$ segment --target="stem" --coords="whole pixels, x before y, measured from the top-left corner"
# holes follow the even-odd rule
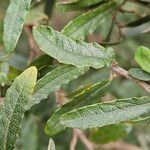
[[[112,67],[112,71],[117,74],[119,74],[119,75],[124,77],[128,79],[129,80],[130,80],[136,83],[146,91],[149,93],[150,93],[150,84],[149,86],[146,82],[138,80],[130,76],[128,71],[127,71],[119,66],[116,65]]]

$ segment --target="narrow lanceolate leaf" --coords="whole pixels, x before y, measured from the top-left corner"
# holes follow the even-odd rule
[[[142,46],[138,47],[138,48],[135,54],[135,59],[136,61],[140,66],[143,70],[149,73],[150,73],[150,49],[146,47]]]
[[[134,120],[131,120],[129,123],[133,124],[135,126],[146,126],[150,127],[150,116],[146,116],[148,117],[142,117],[138,119]]]
[[[112,1],[100,6],[99,7],[80,16],[74,19],[67,25],[66,25],[62,31],[62,33],[74,39],[81,39],[83,40],[86,36],[87,35],[93,33],[95,29],[99,27],[112,12],[116,7],[116,2]]]
[[[49,57],[51,56],[46,55],[42,55],[38,57],[31,62],[30,66],[36,66],[37,69],[40,69],[46,66],[50,66],[52,64],[53,58]]]
[[[62,2],[58,2],[56,5],[59,9],[63,11],[74,10],[79,10],[89,7],[93,5],[95,5],[104,1],[105,0],[75,0],[77,1],[73,1],[69,2],[71,1],[67,2],[68,1]]]
[[[23,150],[37,150],[38,146],[38,125],[36,121],[37,118],[31,115],[29,116],[23,120],[23,121],[19,138],[17,139],[21,146]],[[18,148],[17,150],[19,150]]]
[[[88,89],[85,90],[81,93],[69,100],[69,102],[65,104],[61,107],[58,108],[50,118],[47,123],[47,125],[45,129],[45,132],[51,136],[65,129],[65,126],[61,125],[60,122],[60,118],[63,114],[76,108],[90,104],[92,104],[99,101],[98,100],[104,95],[108,88],[110,84],[110,81],[102,81],[92,86]]]
[[[47,98],[49,94],[50,94],[61,87],[62,86],[68,84],[71,80],[75,79],[87,71],[89,69],[86,67],[79,67],[79,68],[69,65],[63,65],[65,66],[61,66],[48,73],[40,79],[37,83],[35,87],[34,93],[33,93],[31,101],[28,107],[29,108],[33,105],[38,103],[42,100]]]
[[[94,128],[89,130],[89,137],[92,142],[99,144],[104,144],[110,142],[115,141],[126,136],[131,130],[132,129],[132,125],[120,123],[121,124],[111,125],[110,125],[98,128]]]
[[[11,150],[14,148],[16,139],[17,139],[17,135],[22,122],[22,119],[28,103],[29,103],[36,81],[37,73],[37,71],[35,67],[31,67],[25,71],[19,76],[17,77],[9,89],[7,90],[5,99],[0,109],[0,149],[5,150]]]
[[[150,81],[150,74],[138,68],[133,68],[129,70],[129,74],[133,77],[140,80],[146,81]]]
[[[4,24],[4,35],[3,40],[4,38],[5,51],[8,53],[12,53],[15,48],[18,40],[21,34],[22,29],[25,21],[25,19],[29,10],[30,10],[30,6],[31,0],[11,0],[10,4],[5,17]]]
[[[78,128],[84,129],[96,127],[100,127],[108,125],[120,123],[120,122],[125,121],[136,118],[145,113],[146,113],[150,112],[150,97],[144,97],[140,98],[132,98],[124,99],[108,102],[101,103],[83,107],[78,109],[76,109],[63,115],[62,116],[60,119],[61,124],[67,127]]]
[[[48,150],[56,150],[54,141],[50,138],[49,141]]]
[[[39,26],[35,28],[34,29],[34,33],[33,31],[34,37],[41,50],[43,50],[45,53],[58,60],[59,62],[67,64],[72,64],[72,65],[80,67],[81,66],[90,66],[96,68],[100,68],[104,66],[109,66],[112,62],[114,59],[114,52],[112,48],[105,48],[97,44],[90,43],[90,44],[80,41],[75,41],[56,31],[55,31],[49,27],[45,26]]]
[[[135,21],[131,22],[126,25],[128,27],[134,27],[139,26],[145,23],[149,22],[150,18],[150,15],[148,15]]]

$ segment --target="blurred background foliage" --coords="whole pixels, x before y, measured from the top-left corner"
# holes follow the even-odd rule
[[[137,67],[137,64],[134,59],[134,53],[137,47],[141,45],[148,47],[150,47],[150,13],[149,0],[140,2],[135,0],[136,1],[128,1],[123,5],[122,10],[118,10],[116,13],[115,18],[112,17],[113,13],[107,18],[99,28],[97,28],[93,34],[87,36],[87,41],[95,41],[104,45],[111,45],[114,49],[116,53],[116,59],[120,66],[121,66],[127,70],[133,67]],[[50,57],[46,55],[37,59],[35,59],[39,56],[43,53],[39,52],[33,56],[34,61],[30,59],[31,55],[27,34],[23,31],[18,43],[17,47],[12,55],[8,56],[3,53],[3,42],[2,38],[3,34],[3,21],[6,10],[9,4],[9,0],[0,0],[0,79],[1,97],[4,97],[6,91],[15,77],[19,75],[24,69],[31,65],[36,65],[38,69],[38,78],[40,78],[49,71],[54,69],[60,64],[53,64],[54,60]],[[26,112],[23,125],[20,134],[18,138],[16,150],[43,150],[47,149],[49,137],[44,132],[44,127],[49,117],[57,107],[54,94],[51,94],[48,99],[44,100],[39,104],[32,107],[30,111]],[[145,150],[150,150],[150,128],[132,127],[123,125],[119,125],[114,128],[110,126],[87,131],[87,134],[91,140],[97,143],[104,143],[121,139],[129,143],[141,146]],[[39,21],[43,24],[48,24],[59,31],[73,18],[89,10],[68,11],[64,12],[57,7],[54,7],[55,0],[32,0],[32,8],[26,20],[27,25]],[[121,77],[117,77],[113,82],[108,93],[104,96],[103,100],[111,100],[117,98],[123,98],[135,96],[139,97],[140,96],[149,95],[143,89],[133,82]],[[67,93],[71,93],[76,89],[95,83],[103,79],[109,79],[109,71],[105,69],[96,70],[91,68],[87,73],[75,80],[70,82],[68,85],[63,87]],[[70,141],[72,138],[72,130],[67,128],[66,130],[55,136],[53,138],[55,142],[57,150],[65,150],[69,149]],[[79,139],[77,146],[77,150],[86,149]],[[141,24],[134,22],[144,16],[148,16]]]

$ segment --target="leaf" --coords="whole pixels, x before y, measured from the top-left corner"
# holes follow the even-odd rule
[[[131,22],[126,25],[128,27],[135,27],[143,24],[149,22],[150,18],[150,15],[148,15],[135,21]]]
[[[22,146],[23,150],[37,150],[38,142],[38,128],[37,124],[36,119],[34,116],[30,115],[28,118],[24,119],[21,130],[21,135],[18,139]]]
[[[67,113],[62,115],[60,119],[60,123],[65,126],[68,127],[85,129],[89,128],[98,127],[102,127],[108,125],[115,124],[132,119],[136,118],[145,113],[150,112],[150,97],[143,97],[141,98],[131,98],[118,100],[114,101],[95,104],[76,109]]]
[[[48,150],[56,150],[54,141],[50,138],[49,141]]]
[[[105,80],[106,81],[102,81],[96,84],[95,84],[88,89],[85,90],[81,93],[76,95],[76,96],[69,100],[69,102],[58,108],[53,114],[47,122],[47,125],[45,129],[45,132],[51,136],[65,129],[65,126],[62,126],[60,123],[60,118],[63,114],[76,108],[90,104],[92,104],[99,101],[102,96],[104,95],[108,88],[110,84],[110,82]]]
[[[1,72],[2,72],[6,74],[10,73],[9,72],[9,66],[8,62],[3,62],[3,64],[2,62],[0,66],[1,70],[0,68]]]
[[[10,66],[9,69],[8,79],[11,80],[15,79],[15,78],[21,74],[21,71],[14,67]]]
[[[39,69],[43,67],[46,66],[47,66],[51,64],[52,64],[53,58],[49,57],[51,56],[46,55],[42,55],[32,61],[30,65],[31,66],[36,66],[38,70]]]
[[[4,85],[3,84],[7,81],[7,74],[3,72],[0,72],[0,84]]]
[[[64,1],[65,2],[61,1],[63,2],[58,2],[56,5],[59,9],[63,11],[74,10],[79,10],[89,7],[93,5],[95,5],[104,1],[105,0],[78,0],[74,1],[70,1],[72,2],[68,1],[70,2]]]
[[[73,38],[74,39],[80,39],[84,40],[86,36],[87,35],[93,33],[95,29],[99,27],[107,18],[112,12],[116,9],[117,5],[115,1],[112,1],[105,4],[101,5],[97,8],[86,13],[81,15],[78,17],[74,19],[66,25],[62,31],[62,33],[69,37]]]
[[[31,6],[32,9],[31,9],[26,18],[25,22],[26,24],[30,24],[43,23],[41,22],[48,19],[48,18],[44,12],[43,11],[43,6],[41,5],[42,6],[35,7]]]
[[[140,80],[146,81],[150,81],[150,74],[146,72],[145,72],[142,70],[138,68],[133,68],[129,70],[129,74],[133,77]]]
[[[149,73],[150,73],[150,49],[143,46],[139,46],[141,47],[138,47],[135,53],[135,59],[137,63],[138,63],[143,70]]]
[[[4,21],[4,34],[3,41],[4,39],[5,51],[8,53],[12,53],[15,48],[17,44],[17,42],[21,34],[22,29],[28,12],[29,12],[30,8],[30,6],[31,0],[11,0],[10,4],[6,13],[6,15]]]
[[[30,67],[30,68],[24,71],[21,75],[17,77],[9,89],[7,90],[5,99],[0,109],[0,132],[1,130],[0,139],[0,148],[3,150],[11,150],[14,148],[16,139],[17,139],[17,135],[22,122],[22,119],[28,103],[29,103],[31,94],[32,94],[36,82],[37,72],[37,71],[35,67]]]
[[[110,64],[114,59],[114,52],[112,48],[105,48],[99,45],[94,43],[90,43],[90,44],[80,41],[75,41],[56,31],[55,31],[49,27],[45,26],[39,26],[35,28],[34,27],[33,35],[34,33],[34,37],[41,50],[43,50],[45,53],[58,60],[59,62],[67,64],[71,64],[78,67],[85,66],[90,66],[96,68],[100,68],[104,66],[109,66]]]
[[[39,103],[42,100],[47,98],[48,96],[48,95],[57,90],[64,85],[68,84],[71,80],[75,79],[79,76],[86,72],[88,69],[89,68],[82,67],[78,68],[70,65],[63,65],[65,66],[61,66],[48,73],[39,80],[38,81],[35,87],[34,92],[32,96],[32,100],[30,102],[28,106],[28,109],[35,104]]]
[[[119,124],[115,125],[112,125],[106,126],[99,128],[90,129],[89,132],[89,136],[90,140],[94,142],[94,143],[103,144],[113,141],[115,141],[121,138],[126,136],[131,130],[131,128],[132,130],[131,125],[123,124]]]
[[[90,83],[87,84],[78,88],[74,91],[72,91],[72,92],[67,94],[67,98],[69,98],[69,99],[73,97],[78,95],[79,94],[80,94],[84,91],[90,88],[91,86],[92,88],[92,84]]]
[[[146,116],[148,117],[143,117],[133,120],[132,119],[129,123],[133,124],[135,126],[141,126],[150,127],[150,116]]]

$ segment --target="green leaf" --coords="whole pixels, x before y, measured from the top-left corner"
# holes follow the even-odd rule
[[[139,26],[145,23],[149,22],[150,18],[150,15],[148,15],[135,21],[131,22],[126,25],[128,27],[134,27]]]
[[[41,4],[40,6],[34,7],[31,6],[32,8],[28,14],[25,21],[26,25],[27,24],[42,23],[42,19],[43,21],[48,19],[47,15],[43,12],[43,7]]]
[[[25,21],[25,19],[29,10],[30,10],[30,6],[31,0],[11,0],[10,4],[6,13],[5,19],[4,22],[4,34],[3,41],[4,39],[5,51],[8,53],[12,53],[15,48],[17,44],[17,42],[21,34],[22,29]]]
[[[150,81],[150,74],[138,68],[133,68],[129,70],[129,74],[133,77],[140,80],[146,81]]]
[[[62,1],[57,3],[56,5],[59,9],[63,11],[74,10],[79,10],[89,7],[93,5],[95,5],[104,1],[105,0],[77,0],[75,1],[70,1],[72,2],[68,1],[70,2],[64,1],[65,2]]]
[[[49,141],[48,150],[56,150],[54,141],[50,138]]]
[[[0,66],[1,70],[0,68],[1,72],[2,72],[6,74],[10,73],[9,72],[9,66],[8,62],[3,62],[3,64],[2,62]]]
[[[3,72],[0,72],[0,84],[4,85],[3,84],[7,81],[7,74]]]
[[[34,92],[32,96],[32,100],[31,100],[29,105],[28,108],[29,108],[35,104],[39,103],[42,100],[47,98],[48,96],[48,95],[57,90],[64,85],[68,84],[71,80],[75,79],[79,76],[86,72],[89,69],[84,67],[79,67],[79,68],[69,65],[63,65],[65,66],[61,66],[48,73],[39,80],[38,81],[35,87]]]
[[[118,100],[114,101],[91,105],[76,109],[63,115],[62,116],[60,119],[60,123],[63,125],[67,127],[78,128],[84,129],[96,127],[102,127],[108,125],[115,124],[128,120],[136,118],[145,113],[150,112],[150,97],[143,97],[141,98],[131,98]]]
[[[99,27],[106,19],[116,8],[117,5],[116,2],[112,1],[105,4],[101,5],[97,8],[86,13],[81,15],[78,17],[74,19],[66,25],[62,31],[62,33],[74,39],[80,39],[84,40],[86,36],[87,35],[93,33],[95,29]]]
[[[30,65],[31,66],[36,66],[38,70],[39,69],[43,67],[48,66],[51,64],[52,64],[53,58],[49,57],[51,56],[46,55],[42,55],[32,61]]]
[[[9,69],[8,79],[11,80],[15,79],[16,77],[20,75],[22,71],[17,69],[17,68],[10,66]]]
[[[141,117],[137,119],[129,121],[129,123],[133,124],[135,126],[141,126],[150,127],[150,116],[146,116],[148,117]]]
[[[141,47],[138,47],[135,53],[135,59],[137,63],[138,63],[143,70],[149,73],[150,73],[150,49],[143,46],[139,46]]]
[[[90,129],[89,132],[89,136],[90,140],[94,142],[94,143],[103,144],[113,141],[115,141],[121,138],[126,136],[131,130],[132,129],[131,125],[123,124],[118,124],[116,125],[112,125],[106,126],[99,128]]]
[[[80,67],[81,66],[90,66],[96,68],[100,68],[104,66],[109,66],[112,62],[114,59],[114,52],[112,48],[105,48],[95,43],[88,43],[90,44],[80,41],[75,41],[56,31],[55,31],[49,27],[45,26],[39,26],[35,28],[34,27],[33,35],[34,33],[34,37],[41,50],[43,50],[45,53],[58,60],[59,62],[67,64],[72,64],[72,65]]]
[[[53,114],[50,118],[47,123],[47,125],[45,129],[45,132],[51,136],[65,129],[65,126],[62,126],[60,123],[60,118],[63,114],[76,108],[90,104],[92,104],[99,101],[102,96],[104,95],[108,88],[110,84],[110,82],[108,81],[102,81],[96,84],[95,84],[88,89],[85,90],[81,93],[76,95],[76,96],[69,100],[69,102],[58,108]]]
[[[23,150],[37,150],[38,142],[38,128],[37,124],[36,119],[34,116],[30,115],[28,118],[24,119],[21,130],[21,135],[18,139],[22,146]]]
[[[78,95],[79,94],[80,94],[84,91],[90,88],[91,86],[92,88],[92,84],[90,83],[87,84],[78,88],[74,91],[72,91],[72,92],[67,94],[67,98],[69,98],[69,99],[73,97]]]
[[[24,71],[21,75],[17,77],[9,89],[7,90],[5,99],[1,106],[0,111],[0,132],[1,130],[0,137],[0,148],[3,150],[11,150],[14,148],[16,139],[17,139],[17,135],[22,122],[22,119],[28,103],[29,103],[36,81],[37,73],[37,71],[35,67],[30,67],[30,68]]]

